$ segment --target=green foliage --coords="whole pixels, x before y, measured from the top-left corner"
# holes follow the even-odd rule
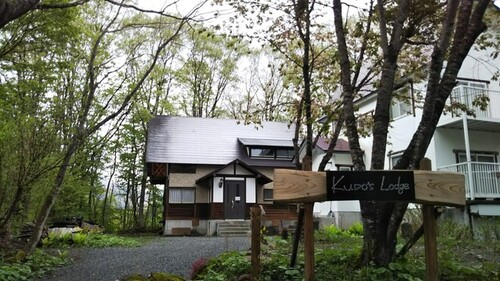
[[[69,259],[66,252],[60,252],[56,255],[51,255],[37,249],[31,256],[29,256],[25,262],[16,262],[9,264],[0,262],[0,280],[5,281],[13,281],[32,280],[33,278],[40,277],[56,267],[61,266],[69,262]]]
[[[445,239],[449,239],[457,241],[467,241],[473,239],[472,231],[471,230],[468,226],[451,221],[447,220],[445,220],[439,224],[438,232],[438,236],[443,238]]]
[[[51,233],[48,237],[43,239],[42,243],[44,247],[58,248],[71,246],[76,247],[90,247],[94,248],[115,247],[135,247],[140,245],[139,240],[134,238],[111,235],[106,234],[90,233],[76,233],[72,234],[70,233],[62,235],[58,235]]]
[[[290,260],[289,256],[291,247],[291,243],[287,240],[284,240],[278,237],[266,237],[267,245],[262,249],[267,250],[265,254],[262,255],[261,264],[261,275],[262,280],[301,280],[303,275],[303,257],[299,255],[296,267],[291,269],[289,266]]]
[[[326,226],[322,229],[320,231],[316,232],[316,239],[320,240],[335,241],[342,238],[343,237],[359,237],[363,235],[363,227],[361,223],[356,223],[352,225],[346,230],[344,230],[340,228],[333,224]]]
[[[386,267],[378,267],[372,266],[360,267],[359,259],[363,241],[361,236],[355,234],[362,233],[362,229],[358,224],[346,231],[331,225],[316,233],[315,254],[315,280],[328,281],[387,281],[414,281],[425,280],[425,259],[422,246],[418,245],[404,257],[391,263]],[[484,241],[465,238],[467,234],[466,227],[446,222],[442,226],[439,236],[438,260],[441,280],[496,280],[500,277],[498,263],[500,245],[498,241]],[[304,257],[300,250],[295,268],[289,268],[291,249],[291,242],[277,237],[265,237],[265,241],[262,245],[260,280],[272,281],[303,280]],[[211,260],[206,268],[195,280],[232,280],[247,272],[249,264],[249,257],[241,253],[227,253]],[[455,234],[452,229],[459,230]]]
[[[236,252],[226,252],[215,258],[210,260],[209,264],[196,276],[194,280],[217,281],[222,281],[229,280],[233,277],[242,275],[250,272],[250,262],[248,256],[242,253]]]
[[[358,236],[362,236],[363,234],[363,227],[362,223],[358,222],[357,222],[353,224],[348,228],[347,232],[351,234],[352,235]]]

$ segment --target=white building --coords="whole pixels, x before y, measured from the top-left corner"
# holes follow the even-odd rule
[[[500,58],[492,59],[486,51],[471,51],[459,72],[457,84],[448,103],[459,102],[474,110],[476,116],[468,116],[459,112],[443,114],[425,156],[432,160],[432,170],[450,171],[464,173],[466,177],[466,208],[459,211],[465,222],[473,223],[476,216],[500,216],[500,166],[498,156],[500,152],[500,82],[491,80],[500,67]],[[392,121],[389,129],[385,169],[390,169],[397,161],[408,145],[421,120],[422,112],[415,97],[419,93],[425,95],[425,82],[399,89],[401,95],[408,95],[408,99],[404,101],[394,100],[391,109]],[[345,228],[360,217],[359,201],[334,201],[315,204],[314,213],[320,217],[334,217],[333,222]],[[357,116],[374,114],[376,104],[376,93],[359,99],[356,103],[359,109]],[[349,169],[352,162],[350,155],[335,153],[325,170]],[[360,144],[365,154],[365,167],[371,167],[372,142],[373,137],[360,138]],[[313,170],[317,170],[318,166],[326,151],[323,139],[313,151]],[[489,103],[484,111],[472,103],[480,97],[488,97]]]
[[[498,161],[498,155],[500,151],[500,89],[498,81],[492,81],[493,76],[500,66],[499,59],[491,59],[488,54],[472,51],[464,63],[458,77],[457,85],[454,89],[448,102],[459,102],[474,110],[476,116],[468,116],[462,112],[446,113],[442,115],[425,156],[431,159],[433,170],[450,171],[464,173],[466,177],[466,197],[467,205],[464,214],[464,218],[472,223],[475,216],[500,216],[500,165]],[[400,90],[410,98],[406,101],[394,101],[391,108],[392,122],[389,130],[387,150],[386,170],[391,168],[397,161],[409,143],[421,120],[422,112],[414,98],[418,91],[425,95],[425,84],[410,86]],[[370,114],[375,110],[376,94],[360,99],[356,104],[360,107],[358,114]],[[366,167],[370,166],[370,161],[372,137],[360,139],[360,143],[366,154]],[[487,97],[490,101],[484,111],[473,103],[481,97]]]

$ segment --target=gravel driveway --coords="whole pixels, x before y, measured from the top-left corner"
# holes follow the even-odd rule
[[[83,248],[70,250],[70,256],[75,260],[71,264],[57,269],[40,279],[50,281],[76,281],[80,280],[105,281],[114,281],[123,276],[134,273],[140,273],[146,276],[153,272],[167,272],[181,275],[188,278],[190,274],[191,264],[200,257],[212,257],[229,250],[248,250],[250,246],[250,237],[159,237],[141,247],[125,248],[105,248],[95,249]]]

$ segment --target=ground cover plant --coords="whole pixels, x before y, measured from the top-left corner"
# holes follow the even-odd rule
[[[352,281],[379,280],[409,281],[424,280],[425,272],[425,261],[423,243],[422,239],[403,257],[391,263],[386,267],[360,266],[359,259],[362,247],[362,227],[356,225],[347,230],[342,230],[333,225],[324,228],[315,234],[315,280],[336,281],[348,280]],[[438,238],[439,266],[441,280],[455,280],[459,281],[482,280],[500,280],[500,237],[491,235],[488,239],[480,238],[473,239],[471,232],[467,227],[450,222],[442,222],[440,226],[440,232]],[[304,259],[303,255],[299,254],[296,268],[289,268],[291,249],[291,240],[278,237],[266,237],[262,247],[260,280],[267,281],[274,280],[279,281],[302,280],[304,275],[303,271]],[[236,280],[250,272],[250,252],[227,252],[215,258],[197,264],[197,273],[192,280]],[[402,248],[405,239],[399,239],[398,249]],[[486,233],[487,229],[480,229],[476,232]]]
[[[13,250],[6,253],[0,254],[0,280],[5,281],[31,280],[34,278],[39,277],[50,271],[56,267],[64,265],[71,262],[66,249],[70,247],[87,247],[92,248],[115,247],[135,247],[140,245],[149,239],[149,237],[127,237],[108,234],[89,232],[78,232],[76,233],[69,233],[62,235],[54,234],[50,234],[42,240],[42,249],[38,249],[33,255],[28,255],[22,250]],[[156,279],[145,279],[143,280],[158,280]]]
[[[63,235],[51,234],[47,237],[42,240],[42,246],[47,247],[56,248],[73,246],[74,247],[91,247],[95,248],[110,247],[134,247],[139,246],[144,238],[136,237],[127,237],[108,234],[92,233],[88,233],[79,232],[75,233],[68,233]]]
[[[11,256],[0,256],[0,280],[5,281],[15,281],[32,280],[33,278],[40,277],[56,267],[61,266],[70,262],[66,251],[59,251],[50,253],[50,254],[38,249],[31,256],[27,256],[22,250]]]

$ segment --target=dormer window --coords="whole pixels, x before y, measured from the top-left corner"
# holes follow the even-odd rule
[[[272,148],[254,147],[250,147],[250,157],[261,158],[275,158],[275,154]]]
[[[272,139],[258,139],[242,138],[238,138],[239,142],[243,145],[249,157],[253,159],[285,160],[292,160],[294,157],[294,152],[292,140]]]
[[[278,160],[289,160],[293,159],[294,155],[294,149],[292,148],[287,148],[267,147],[249,147],[248,149],[250,158],[255,158],[271,159]]]

